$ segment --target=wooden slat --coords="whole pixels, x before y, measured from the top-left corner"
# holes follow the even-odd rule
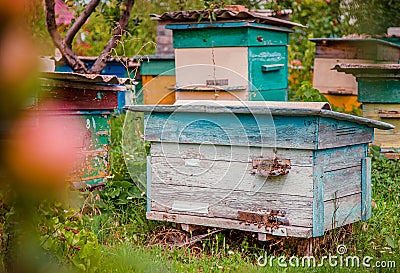
[[[205,188],[186,186],[178,186],[166,184],[158,184],[152,183],[152,196],[151,211],[157,211],[196,215],[200,215],[194,212],[180,211],[172,211],[173,202],[186,202],[189,204],[197,204],[195,203],[209,204],[207,217],[217,217],[231,219],[237,219],[238,215],[238,211],[251,211],[255,212],[269,209],[282,210],[286,211],[286,218],[291,226],[312,227],[312,197],[305,197],[289,195],[261,193],[251,193],[242,191]],[[196,211],[195,206],[192,211]]]
[[[358,98],[360,102],[366,103],[400,103],[400,82],[398,78],[391,78],[387,75],[383,75],[379,78],[358,78],[359,94]]]
[[[325,201],[324,204],[325,210],[324,208],[325,219],[324,226],[325,230],[329,230],[338,227],[348,224],[356,222],[361,220],[361,192],[356,194],[347,196],[335,200]]]
[[[41,96],[42,97],[54,99],[57,101],[57,111],[70,110],[109,110],[114,109],[118,107],[118,92],[110,91],[86,90],[81,89],[56,87],[48,91],[42,93]],[[48,110],[54,110],[53,108]]]
[[[361,166],[358,166],[349,168],[324,173],[324,201],[331,200],[335,198],[335,197],[339,198],[347,195],[359,193],[361,192]],[[360,162],[361,165],[361,159]]]
[[[281,117],[300,118],[305,116],[310,118],[319,116],[332,119],[354,123],[361,125],[365,125],[372,128],[386,129],[394,129],[390,124],[378,121],[347,114],[322,109],[322,110],[311,108],[310,109],[298,108],[295,102],[292,103],[292,107],[278,107],[252,106],[250,107],[245,105],[237,106],[230,106],[220,105],[218,100],[217,103],[213,105],[206,104],[202,105],[198,104],[199,105],[128,105],[124,107],[124,109],[135,112],[142,112],[155,114],[156,113],[191,113],[214,114],[247,114],[255,116],[263,115],[264,117],[268,117],[271,115],[275,117]],[[309,124],[304,124],[305,126],[309,126]]]
[[[317,165],[323,164],[324,168],[324,172],[327,172],[361,165],[361,161],[367,154],[368,144],[359,144],[355,145],[351,145],[343,147],[338,147],[330,149],[320,150],[316,151],[315,155],[314,164]]]
[[[292,166],[312,166],[313,162],[313,153],[309,150],[279,149],[255,147],[241,146],[211,145],[213,144],[193,144],[157,142],[153,142],[151,145],[151,155],[155,157],[182,158],[182,159],[191,158],[195,158],[211,160],[218,160],[242,162],[250,163],[252,158],[262,156],[267,157],[275,155],[281,159],[290,159]],[[350,154],[353,155],[356,150],[348,149],[346,156]]]
[[[337,120],[330,118],[320,118],[319,124],[318,135],[318,149],[322,149],[338,147],[372,142],[373,136],[373,129],[361,124],[356,124],[352,122],[341,120]]]
[[[361,217],[363,221],[365,221],[372,217],[371,216],[372,211],[371,210],[372,197],[371,166],[371,158],[365,158],[362,162],[362,181],[361,185],[362,189],[361,204]]]
[[[316,146],[316,140],[315,136],[317,123],[316,117],[298,116],[276,116],[272,117],[268,115],[257,115],[226,113],[221,113],[217,115],[209,113],[176,112],[171,114],[167,113],[152,113],[149,117],[148,113],[146,119],[145,139],[150,141],[184,143],[209,143],[227,145],[269,147],[286,148],[314,149]]]
[[[313,213],[312,217],[313,237],[323,236],[324,232],[324,216],[325,218],[324,209],[324,204],[323,200],[324,196],[324,179],[323,164],[321,165],[314,165],[313,172],[314,177],[313,182],[314,180],[313,189],[313,202],[312,209]]]
[[[216,161],[210,160],[193,158],[189,159],[176,158],[152,157],[151,161],[152,167],[152,184],[159,184],[164,183],[170,186],[174,185],[217,189],[226,190],[235,190],[247,192],[248,195],[261,193],[284,194],[312,197],[313,193],[312,186],[312,166],[306,167],[292,166],[288,174],[275,177],[269,177],[267,178],[251,174],[252,167],[250,163],[220,160]]]
[[[256,225],[248,225],[237,220],[228,219],[224,218],[212,218],[190,215],[169,213],[152,211],[146,213],[146,218],[152,220],[166,221],[170,222],[181,223],[192,225],[207,226],[212,227],[216,227],[228,229],[234,229],[262,233],[271,233],[266,231],[265,227],[259,227]],[[311,228],[298,227],[292,226],[280,226],[286,229],[288,237],[292,237],[307,238],[311,237]]]

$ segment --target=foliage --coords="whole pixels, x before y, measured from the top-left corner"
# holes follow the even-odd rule
[[[299,93],[300,89],[306,91],[302,86],[307,82],[310,84],[312,83],[312,70],[314,58],[315,44],[309,41],[309,38],[336,37],[341,37],[346,22],[342,20],[341,7],[343,0],[318,0],[314,1],[308,0],[298,0],[294,1],[284,0],[269,0],[266,8],[277,10],[288,9],[292,9],[291,21],[303,24],[306,28],[294,27],[294,33],[290,34],[289,59],[290,66],[289,73],[290,76],[289,87],[290,92],[288,97],[292,100],[301,97]]]
[[[400,2],[392,0],[371,0],[367,1],[363,0],[354,0],[345,2],[347,11],[346,16],[346,20],[353,22],[349,26],[349,32],[354,33],[374,35],[384,35],[386,32],[388,27],[395,27],[400,25],[400,17],[398,16],[400,12]]]
[[[303,81],[300,87],[296,90],[294,96],[291,98],[295,100],[295,101],[314,102],[312,101],[319,102],[328,102],[324,95],[320,93],[317,89],[313,88],[309,81]]]
[[[131,57],[138,54],[144,55],[155,53],[156,29],[157,21],[151,20],[150,14],[161,14],[168,11],[195,9],[201,8],[202,4],[200,0],[192,0],[188,1],[176,0],[159,0],[153,1],[137,0],[133,7],[130,22],[128,26],[122,43],[120,43],[116,49],[115,55],[126,57]],[[103,13],[102,10],[97,10],[95,16],[90,19],[79,34],[81,38],[74,43],[74,47],[80,55],[89,56],[95,56],[99,54],[103,48],[105,43],[112,32],[112,26],[109,22],[113,21],[116,14],[113,14],[113,9],[108,9],[109,13]]]

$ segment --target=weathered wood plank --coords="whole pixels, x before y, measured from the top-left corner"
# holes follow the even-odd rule
[[[332,91],[338,90],[347,91],[351,94],[357,95],[357,89],[358,87],[355,76],[339,72],[331,69],[338,63],[373,63],[373,60],[359,59],[350,59],[328,58],[314,58],[314,69],[313,84],[314,88],[318,89],[322,94],[328,94]]]
[[[357,144],[359,145],[354,145],[329,149],[322,150],[318,150],[315,154],[314,164],[317,165],[323,164],[324,168],[324,172],[326,172],[357,166],[361,166],[361,162],[362,158],[366,157],[368,148],[368,144]]]
[[[362,190],[361,203],[361,217],[364,222],[370,218],[371,218],[372,211],[371,208],[372,198],[371,165],[371,158],[367,157],[362,162],[362,181],[361,186]]]
[[[279,116],[259,115],[225,113],[221,113],[217,115],[209,113],[176,112],[171,114],[167,113],[153,113],[150,115],[146,114],[145,129],[145,139],[151,141],[163,142],[190,143],[210,143],[226,145],[269,147],[286,148],[315,149],[316,145],[316,117],[298,116]]]
[[[152,169],[152,183],[158,184],[162,183],[170,185],[184,185],[192,187],[197,187],[217,189],[245,191],[251,194],[257,194],[261,192],[268,193],[294,195],[312,197],[313,193],[313,188],[312,183],[313,175],[311,166],[306,167],[294,166],[290,169],[288,174],[274,177],[264,177],[252,174],[252,163],[218,160],[218,161],[195,158],[176,158],[154,157],[151,159]]]
[[[250,163],[252,158],[261,156],[268,157],[274,155],[274,149],[266,147],[233,146],[204,144],[193,144],[157,142],[153,142],[151,145],[151,156],[156,157],[181,158],[184,159],[194,158],[212,160],[218,160],[242,162]],[[278,158],[283,159],[290,159],[292,166],[312,166],[313,162],[313,153],[309,150],[278,149],[278,148],[275,153]]]
[[[250,211],[255,212],[267,210],[282,210],[286,212],[286,218],[289,222],[289,226],[295,226],[312,227],[312,197],[306,197],[265,193],[252,193],[243,191],[193,187],[189,186],[179,186],[167,184],[153,184],[152,186],[152,196],[151,211],[158,211],[196,215],[205,215],[197,213],[200,209],[197,204],[201,203],[203,208],[208,206],[208,212],[207,217],[217,217],[233,219],[238,219],[238,211]],[[172,210],[174,202],[186,202],[185,211]],[[188,208],[193,205],[192,212]]]
[[[325,230],[328,230],[348,224],[356,222],[361,220],[361,192],[356,194],[347,196],[333,200],[323,202],[325,209],[324,208],[325,219],[324,226]]]
[[[374,103],[365,103],[363,106],[363,116],[368,118],[382,121],[387,122],[395,126],[395,128],[390,130],[383,130],[375,129],[374,143],[384,148],[392,148],[390,147],[399,148],[400,146],[400,104],[396,104]],[[385,112],[387,114],[381,114]],[[399,117],[395,116],[399,115]],[[393,116],[393,118],[390,117]]]
[[[356,124],[352,122],[341,120],[337,120],[330,118],[319,118],[318,141],[318,149],[324,149],[352,145],[364,143],[368,143],[372,142],[373,138],[373,129],[364,125]]]
[[[324,201],[323,203],[324,195],[324,177],[323,164],[319,165],[315,165],[313,169],[314,180],[313,189],[313,203],[312,207],[313,215],[312,225],[313,229],[312,233],[313,237],[323,236],[324,232],[324,216],[325,218],[324,209]]]
[[[146,218],[152,220],[164,221],[194,225],[214,227],[229,229],[234,229],[262,233],[266,233],[271,234],[272,232],[266,231],[265,227],[258,227],[257,225],[253,225],[242,223],[241,221],[223,218],[212,218],[190,215],[159,212],[152,211],[146,213]],[[298,227],[292,226],[279,226],[286,229],[288,237],[292,237],[307,238],[311,237],[311,228]]]
[[[210,47],[208,48],[195,48],[175,49],[176,66],[176,83],[177,89],[193,86],[193,89],[202,86],[206,86],[208,81],[214,82],[222,79],[225,84],[220,86],[221,91],[226,89],[224,88],[231,87],[240,86],[248,89],[249,82],[248,69],[248,47],[238,47],[230,48],[224,47],[218,48]],[[230,56],[235,56],[235,58],[231,58]],[[200,92],[196,92],[200,95]]]
[[[310,118],[319,116],[332,119],[346,121],[361,125],[365,125],[372,128],[386,129],[393,129],[394,127],[390,124],[378,121],[347,114],[336,112],[330,110],[318,109],[314,107],[304,108],[304,106],[298,107],[296,102],[289,103],[287,102],[273,102],[272,106],[265,105],[263,106],[251,104],[260,102],[250,102],[242,103],[242,105],[225,105],[225,102],[213,100],[214,104],[210,104],[210,100],[202,104],[179,105],[128,105],[124,107],[124,109],[135,112],[156,113],[195,113],[220,114],[224,113],[233,114],[248,114],[256,116],[260,115],[269,117],[270,115],[274,116],[293,117],[301,118],[305,116]]]
[[[360,102],[379,103],[400,103],[400,78],[390,78],[387,76],[385,76],[389,78],[357,78],[358,82],[359,90],[358,98]]]
[[[147,156],[146,161],[146,200],[146,210],[148,213],[151,209],[151,182],[152,178],[151,157],[149,156]]]
[[[338,198],[352,194],[361,193],[361,166],[356,166],[354,167],[338,170],[327,172],[324,175],[324,201],[332,200]]]
[[[49,98],[57,100],[57,111],[69,110],[110,110],[118,108],[118,92],[113,91],[86,90],[82,89],[57,87],[41,93],[41,98]],[[48,110],[54,110],[53,108]]]

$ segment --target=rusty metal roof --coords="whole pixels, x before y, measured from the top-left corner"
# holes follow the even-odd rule
[[[339,72],[344,72],[347,74],[352,74],[356,76],[367,75],[371,77],[375,75],[380,75],[384,74],[386,75],[390,75],[390,77],[396,77],[396,78],[400,77],[400,64],[337,64],[333,69],[337,70]]]
[[[128,78],[119,78],[115,76],[111,75],[88,74],[83,74],[67,72],[43,72],[40,74],[40,78],[44,78],[46,79],[66,81],[80,83],[104,84],[113,84],[122,85],[126,83],[129,83],[130,79]]]
[[[124,65],[127,65],[128,68],[133,68],[139,66],[139,65],[136,59],[134,58],[125,58],[127,57],[120,58],[116,57],[112,57],[108,59],[107,58],[107,63],[116,62],[120,63]],[[65,60],[62,58],[58,58],[53,56],[49,56],[48,58],[55,61],[56,66],[61,66],[66,64]],[[88,61],[95,62],[98,57],[96,56],[78,56],[78,58],[82,61]]]
[[[391,40],[385,40],[374,38],[310,38],[309,40],[317,44],[324,44],[322,45],[328,44],[343,43],[364,44],[382,44],[387,45],[393,47],[400,48],[400,45],[392,42],[389,41]]]
[[[217,9],[212,12],[215,14],[215,21],[248,21],[256,23],[273,25],[278,26],[287,27],[291,28],[296,26],[301,27],[305,27],[301,24],[278,18],[280,14],[285,15],[288,11],[275,12],[266,10],[267,11],[237,11],[226,9]],[[185,11],[167,12],[161,15],[152,14],[151,17],[156,20],[174,22],[189,22],[210,21],[211,12],[207,10],[189,10]]]

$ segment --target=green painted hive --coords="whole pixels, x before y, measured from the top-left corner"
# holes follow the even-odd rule
[[[362,104],[363,116],[369,118],[391,123],[397,127],[387,131],[376,129],[374,143],[382,147],[384,151],[390,151],[400,148],[400,64],[340,64],[334,67],[340,72],[344,72],[355,76],[358,83],[358,99]]]
[[[44,101],[53,101],[58,105],[56,109],[46,109],[46,114],[55,118],[58,122],[67,124],[71,120],[77,118],[81,120],[85,132],[75,132],[77,139],[80,134],[83,138],[79,148],[82,159],[81,164],[74,169],[67,179],[75,188],[83,188],[103,185],[107,180],[110,175],[110,158],[109,153],[111,138],[110,118],[116,109],[125,105],[125,94],[126,88],[123,84],[128,80],[110,76],[97,75],[96,77],[74,73],[56,72],[47,72],[41,74],[41,85],[43,91],[37,99],[39,105]]]
[[[367,156],[368,146],[373,140],[374,128],[387,129],[393,128],[390,124],[331,111],[328,104],[314,103],[283,103],[215,101],[179,101],[176,105],[154,106],[127,106],[128,111],[144,112],[145,140],[152,142],[147,164],[147,219],[167,221],[188,225],[215,227],[256,232],[261,240],[268,234],[282,236],[307,238],[321,236],[328,230],[358,221],[364,221],[371,217],[371,193],[370,160]]]
[[[211,99],[248,100],[263,100],[286,101],[288,92],[288,53],[289,35],[292,27],[298,25],[289,21],[263,15],[253,12],[245,12],[221,11],[217,13],[214,21],[204,20],[201,10],[194,14],[183,12],[168,13],[161,16],[161,20],[167,21],[167,28],[173,30],[173,45],[175,49],[176,85],[176,99]],[[217,90],[215,97],[213,90]],[[230,94],[222,93],[225,91]]]

